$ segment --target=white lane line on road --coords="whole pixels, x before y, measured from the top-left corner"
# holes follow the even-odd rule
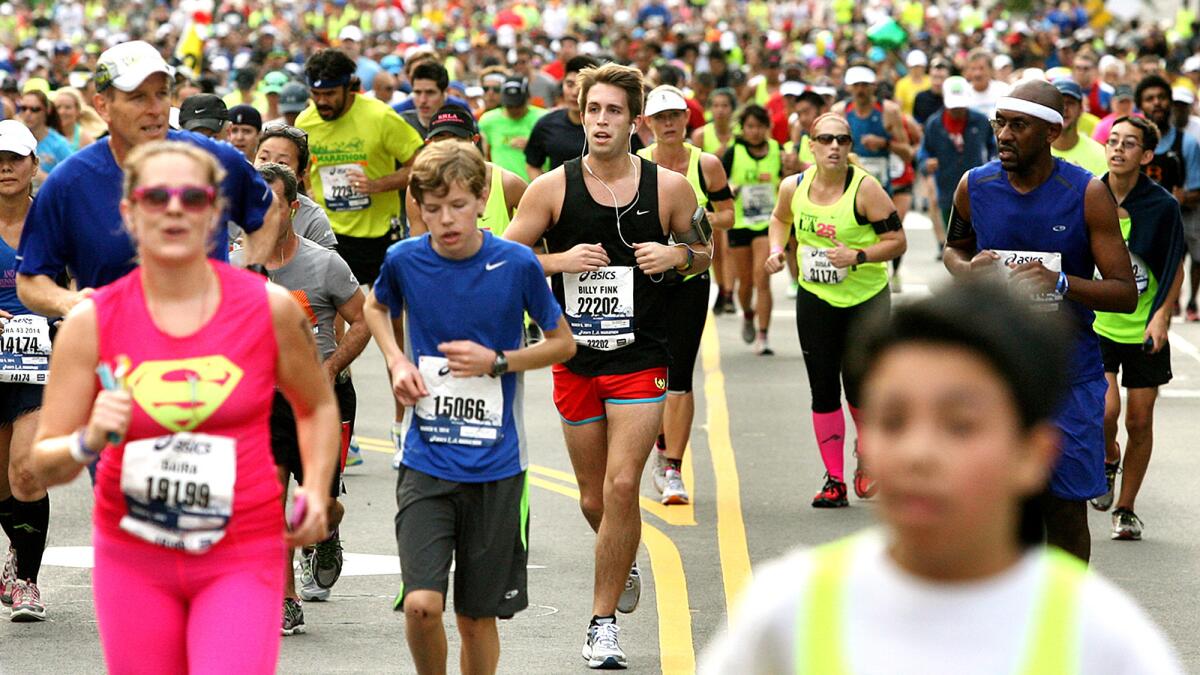
[[[1200,350],[1193,344],[1176,331],[1170,331],[1168,334],[1169,342],[1174,349],[1187,355],[1200,362]]]

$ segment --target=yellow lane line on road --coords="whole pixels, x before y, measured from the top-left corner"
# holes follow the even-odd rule
[[[752,573],[740,495],[740,484],[730,432],[725,380],[720,364],[720,344],[715,321],[710,313],[702,336],[701,351],[704,374],[707,417],[708,443],[716,483],[717,529],[719,550],[726,601],[727,615],[731,618],[742,591],[751,581]]]

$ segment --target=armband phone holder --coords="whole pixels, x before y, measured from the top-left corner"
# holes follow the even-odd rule
[[[710,244],[712,233],[712,227],[707,217],[706,210],[702,207],[698,207],[691,218],[691,224],[694,240],[706,245]]]

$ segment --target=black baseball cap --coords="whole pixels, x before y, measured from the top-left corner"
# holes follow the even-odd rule
[[[300,83],[296,82],[290,82],[284,85],[280,93],[279,106],[280,113],[297,113],[301,112],[308,106],[309,98],[309,93],[307,87]]]
[[[216,132],[220,131],[229,117],[227,106],[221,98],[213,94],[195,94],[184,100],[180,105],[179,120],[180,127],[185,130],[193,130],[199,128],[206,128]]]
[[[263,122],[261,114],[257,109],[250,105],[246,104],[241,104],[233,107],[229,111],[230,123],[251,126],[257,130],[261,131]]]
[[[512,76],[506,79],[501,89],[501,105],[506,106],[518,106],[523,105],[527,102],[529,97],[527,84],[525,78]]]
[[[432,138],[441,133],[448,133],[467,140],[472,140],[478,131],[474,117],[459,105],[446,105],[439,109],[432,117],[426,138]]]

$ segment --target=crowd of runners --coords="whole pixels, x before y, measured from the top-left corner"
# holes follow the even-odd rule
[[[0,4],[0,525],[9,541],[0,587],[13,622],[48,618],[38,585],[54,488],[88,471],[94,489],[95,611],[107,668],[113,672],[274,672],[282,636],[307,632],[303,603],[327,600],[342,571],[343,472],[364,461],[357,449],[355,361],[373,339],[385,358],[394,406],[395,531],[403,583],[394,601],[418,672],[446,669],[445,607],[453,606],[465,673],[498,670],[503,620],[530,605],[526,406],[522,373],[547,367],[584,518],[595,534],[591,621],[579,631],[589,668],[626,668],[616,617],[639,607],[640,488],[647,462],[663,505],[690,503],[681,468],[695,420],[694,373],[705,326],[740,311],[741,338],[755,355],[771,358],[772,276],[783,272],[805,361],[791,400],[797,434],[812,435],[825,471],[810,505],[835,510],[857,499],[879,501],[879,529],[781,560],[762,573],[745,600],[755,606],[711,647],[710,672],[925,672],[935,652],[950,672],[1181,672],[1171,648],[1125,593],[1085,569],[1093,544],[1087,509],[1111,511],[1111,539],[1142,539],[1136,499],[1151,460],[1157,391],[1171,380],[1170,320],[1200,321],[1200,22],[1186,9],[1161,24],[1134,21],[1079,2],[1018,12],[962,2],[751,2],[257,3],[110,3]],[[945,292],[893,309],[905,256],[937,257],[952,277]],[[928,215],[938,247],[910,251],[904,225],[910,212]],[[853,428],[853,473],[846,475],[847,409]]]

